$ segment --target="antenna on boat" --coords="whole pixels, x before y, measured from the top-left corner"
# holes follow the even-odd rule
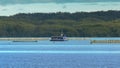
[[[61,30],[61,36],[64,36],[63,30]]]

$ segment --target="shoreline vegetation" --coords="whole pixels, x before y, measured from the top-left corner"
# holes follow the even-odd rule
[[[71,37],[120,37],[120,11],[115,11],[109,10],[111,11],[106,11],[88,12],[82,12],[70,13],[66,12],[48,13],[27,13],[29,14],[22,13],[11,16],[0,16],[0,37],[48,37],[61,35],[60,34],[62,30],[66,36]]]

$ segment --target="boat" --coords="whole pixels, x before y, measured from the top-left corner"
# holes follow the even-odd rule
[[[67,37],[63,34],[60,35],[62,36],[52,36],[50,40],[51,41],[67,41]]]

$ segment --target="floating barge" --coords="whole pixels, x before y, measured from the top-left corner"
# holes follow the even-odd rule
[[[120,43],[120,40],[91,40],[91,44],[98,43]]]
[[[38,40],[13,40],[13,42],[38,42]]]
[[[6,41],[19,42],[38,42],[40,40],[48,40],[47,36],[46,38],[33,38],[32,37],[30,38],[31,37],[27,38],[22,37],[24,38],[20,37],[16,37],[18,38],[0,38],[0,41]]]

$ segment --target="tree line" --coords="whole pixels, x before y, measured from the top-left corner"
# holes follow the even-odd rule
[[[49,37],[55,35],[60,35],[61,31],[63,31],[67,36],[72,37],[119,37],[120,35],[120,11],[99,11],[95,12],[82,12],[70,13],[66,12],[48,13],[27,13],[29,14],[22,13],[11,16],[1,16],[0,19],[0,37]]]

